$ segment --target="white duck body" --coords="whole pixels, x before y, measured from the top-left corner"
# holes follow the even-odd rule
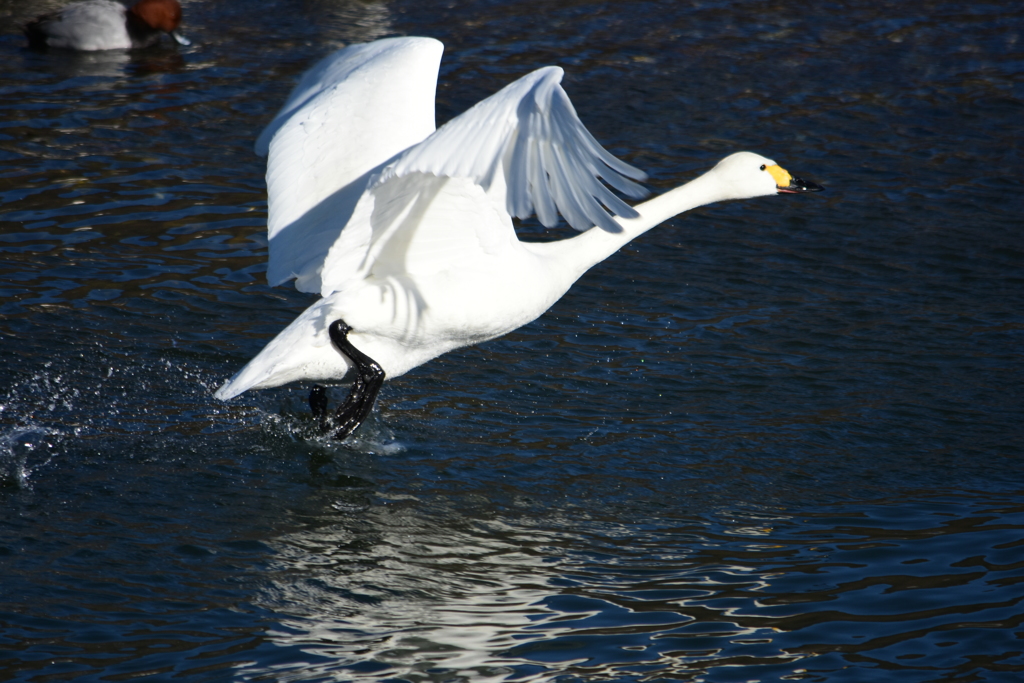
[[[327,326],[341,318],[352,328],[347,340],[394,378],[450,350],[498,337],[536,319],[560,298],[582,274],[636,236],[680,212],[718,200],[776,194],[790,182],[790,176],[770,160],[748,152],[736,153],[696,180],[633,208],[609,191],[602,181],[635,198],[646,192],[627,178],[643,179],[643,173],[611,156],[587,133],[560,86],[561,69],[548,66],[523,77],[433,132],[433,93],[442,44],[426,38],[396,38],[345,48],[310,70],[257,144],[257,152],[269,148],[268,171],[270,258],[268,278],[273,285],[294,277],[298,289],[322,295],[215,394],[225,401],[249,389],[267,388],[301,380],[328,382],[343,379],[351,363],[330,340]],[[555,225],[560,212],[581,235],[553,242],[525,243],[516,238],[511,216],[525,217],[535,213],[545,226]]]
[[[132,42],[127,30],[126,21],[127,7],[113,0],[88,0],[84,2],[70,4],[49,20],[45,25],[48,35],[47,45],[51,47],[74,49],[88,51],[132,48]]]

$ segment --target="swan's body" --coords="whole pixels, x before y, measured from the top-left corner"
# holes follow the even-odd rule
[[[189,41],[177,32],[182,16],[179,0],[140,0],[130,8],[112,0],[84,0],[69,5],[58,11],[41,16],[26,25],[24,30],[32,47],[49,47],[88,51],[140,48],[147,47],[159,41],[161,32],[168,32],[179,44],[188,45]]]
[[[633,208],[616,198],[600,180],[636,198],[645,192],[628,178],[643,179],[643,173],[607,154],[582,126],[559,83],[563,71],[552,66],[530,73],[434,132],[433,95],[442,45],[430,38],[398,38],[345,48],[309,71],[257,144],[257,152],[269,151],[268,172],[270,257],[267,277],[273,285],[294,277],[299,290],[320,293],[321,297],[215,393],[226,401],[248,389],[268,388],[299,380],[335,381],[344,377],[352,364],[327,332],[332,321],[343,320],[351,329],[347,341],[378,363],[391,379],[448,351],[497,337],[540,317],[586,271],[638,235],[678,213],[714,201],[817,188],[794,180],[770,160],[745,151],[731,156],[694,181]],[[554,225],[560,212],[581,235],[539,244],[518,241],[511,219],[535,213],[546,226]]]

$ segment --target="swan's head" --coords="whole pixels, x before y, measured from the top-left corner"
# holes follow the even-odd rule
[[[709,173],[721,187],[726,199],[739,199],[776,194],[789,194],[822,191],[822,186],[794,177],[770,159],[751,152],[738,152],[727,157],[718,163]]]

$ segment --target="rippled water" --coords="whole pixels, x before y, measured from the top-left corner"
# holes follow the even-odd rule
[[[183,2],[191,48],[83,55],[25,50],[18,24],[57,3],[17,0],[0,5],[0,557],[0,679],[31,681],[205,680],[288,681],[1018,681],[1024,674],[1024,357],[1024,163],[1024,11],[1011,3],[508,2]],[[589,273],[543,318],[506,338],[445,356],[387,386],[372,421],[350,442],[335,445],[310,435],[303,386],[256,392],[222,405],[210,393],[311,301],[292,289],[266,287],[263,168],[251,145],[304,69],[335,47],[390,35],[433,35],[447,44],[438,91],[439,123],[536,66],[557,63],[584,122],[611,151],[649,172],[655,193],[683,182],[731,151],[750,148],[829,188],[823,195],[766,199],[702,208],[653,231]]]

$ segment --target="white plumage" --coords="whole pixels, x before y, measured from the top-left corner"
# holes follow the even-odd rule
[[[46,24],[49,35],[48,46],[53,47],[77,49],[87,51],[131,48],[132,44],[126,28],[126,18],[127,7],[113,0],[91,0],[87,2],[74,3],[64,8],[60,14]]]
[[[295,277],[297,288],[322,296],[215,393],[226,401],[246,390],[271,387],[298,380],[331,381],[343,378],[351,362],[330,340],[326,327],[340,318],[352,328],[347,339],[393,378],[447,351],[500,336],[539,317],[585,272],[637,235],[680,212],[717,200],[821,189],[794,179],[770,160],[748,152],[732,155],[702,177],[634,208],[619,199],[604,184],[636,199],[646,193],[637,183],[645,174],[607,153],[584,128],[560,84],[562,69],[548,66],[528,74],[434,131],[433,98],[442,45],[430,38],[395,38],[344,48],[309,70],[256,144],[257,153],[269,153],[267,170],[270,250],[268,280],[275,285]],[[527,244],[517,239],[511,218],[534,214],[549,228],[562,215],[581,235],[553,242]]]

